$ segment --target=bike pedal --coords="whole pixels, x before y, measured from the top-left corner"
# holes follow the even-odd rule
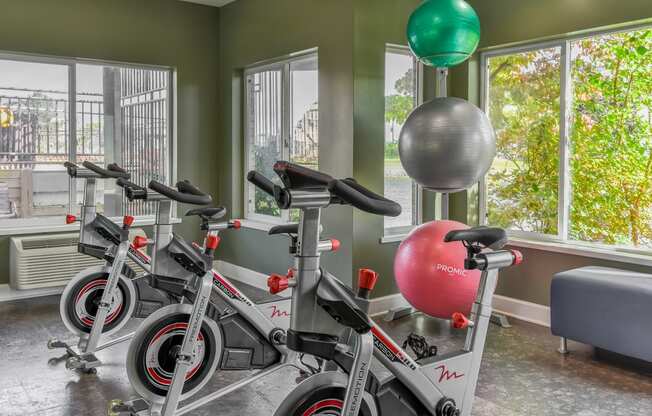
[[[141,399],[136,399],[126,403],[121,400],[112,400],[109,404],[108,409],[107,416],[119,416],[123,415],[136,416],[142,414],[144,415],[150,409],[149,404],[145,400]]]
[[[47,346],[48,349],[61,349],[63,348],[68,349],[69,345],[66,343],[55,338],[53,338],[48,341]]]

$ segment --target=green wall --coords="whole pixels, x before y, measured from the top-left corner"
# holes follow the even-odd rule
[[[647,0],[493,0],[467,0],[476,10],[481,20],[482,32],[481,48],[493,47],[518,42],[558,36],[575,32],[652,18],[652,1]],[[649,268],[641,266],[548,251],[527,248],[522,250],[525,256],[525,261],[521,266],[506,270],[501,274],[497,294],[545,305],[549,304],[550,283],[553,273],[587,265],[595,265],[650,272]],[[451,74],[450,85],[451,95],[467,98],[474,103],[479,103],[479,64],[477,56],[474,60],[455,69]],[[467,197],[466,193],[461,193],[453,197],[451,211],[456,219],[465,220],[476,217],[476,212],[466,210],[468,206],[476,206],[474,196]]]
[[[314,48],[319,50],[319,103],[320,169],[339,177],[347,177],[353,175],[353,67],[352,36],[353,25],[352,4],[351,0],[275,0],[271,8],[269,0],[239,0],[222,8],[220,17],[221,105],[220,119],[222,124],[218,154],[220,178],[219,185],[221,200],[237,216],[243,216],[244,142],[242,121],[243,69],[255,63]],[[226,261],[264,273],[285,272],[292,263],[288,250],[288,239],[278,236],[270,237],[261,231],[243,228],[239,232],[224,233],[224,244],[220,247],[219,256]],[[323,265],[346,281],[351,276],[353,212],[350,207],[335,207],[324,211],[323,236],[337,238],[343,243],[339,252],[323,255]]]
[[[239,0],[221,9],[222,119],[221,169],[220,194],[237,215],[243,215],[243,189],[242,72],[247,65],[315,47],[319,50],[319,71],[320,169],[339,177],[353,176],[361,183],[377,192],[383,192],[384,124],[384,56],[386,43],[406,45],[405,26],[410,12],[419,4],[419,0],[340,0],[320,1],[276,0],[272,9],[267,0]],[[348,282],[359,267],[372,267],[383,276],[373,296],[379,296],[396,293],[392,270],[394,253],[398,244],[379,244],[383,231],[383,219],[346,207],[333,206],[324,211],[324,236],[338,238],[343,244],[339,252],[322,256],[324,266],[343,280]],[[220,248],[221,259],[265,273],[284,272],[291,262],[285,237],[267,237],[263,231],[245,229],[224,237],[229,241]],[[434,217],[434,194],[428,194],[425,203],[424,218]],[[425,77],[426,91],[434,91],[434,71],[427,71]]]
[[[70,57],[75,57],[170,66],[177,70],[178,142],[178,178],[194,181],[203,189],[213,192],[219,202],[217,172],[214,167],[218,148],[219,124],[218,78],[219,70],[219,9],[171,0],[20,0],[4,4],[0,16],[0,50]],[[0,285],[9,281],[9,236],[0,237]],[[183,235],[198,236],[196,222],[188,221],[178,228]]]

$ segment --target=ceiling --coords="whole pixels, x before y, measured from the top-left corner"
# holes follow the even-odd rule
[[[195,3],[211,6],[218,7],[220,7],[232,2],[236,0],[180,0],[183,1]]]

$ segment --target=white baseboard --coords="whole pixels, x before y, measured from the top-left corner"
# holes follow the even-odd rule
[[[264,290],[268,290],[267,281],[268,275],[221,260],[217,260],[214,264],[216,270],[218,271],[226,277],[249,285]]]
[[[550,327],[550,307],[499,295],[494,295],[493,303],[494,311],[498,313],[524,321],[547,327]],[[401,294],[395,294],[373,299],[371,300],[370,313],[371,316],[378,315],[385,313],[391,309],[401,307],[411,307]]]
[[[405,307],[407,308],[411,307],[405,298],[400,294],[395,294],[371,299],[370,304],[369,315],[372,316],[383,314],[394,308],[401,308]]]
[[[546,327],[550,327],[550,307],[499,295],[494,295],[493,305],[496,312],[514,318]],[[215,263],[216,268],[227,277],[264,290],[268,290],[267,285],[267,275],[239,266],[220,260]],[[399,293],[372,299],[370,303],[369,315],[373,316],[382,314],[392,309],[402,307],[411,307],[406,299]]]
[[[499,313],[525,321],[547,327],[550,327],[550,307],[517,299],[512,298],[499,295],[494,295],[493,304],[494,310]]]
[[[54,295],[58,295],[62,293],[64,289],[64,286],[56,287],[39,289],[17,290],[13,289],[7,284],[0,284],[0,303],[24,299],[34,298],[38,297]]]

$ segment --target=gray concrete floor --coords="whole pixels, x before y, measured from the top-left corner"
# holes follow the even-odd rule
[[[551,336],[548,329],[516,321],[511,329],[491,328],[482,367],[473,416],[555,415],[592,416],[652,416],[652,375],[646,374],[642,367],[619,365],[596,360],[588,347],[571,343],[572,354],[565,357],[556,353],[557,339]],[[46,341],[51,337],[71,339],[58,315],[58,296],[40,298],[0,304],[0,416],[56,416],[105,415],[107,404],[111,399],[133,397],[135,393],[130,387],[124,369],[125,344],[97,354],[105,364],[96,375],[82,375],[66,370],[62,361],[57,362],[60,352],[46,349]],[[268,416],[293,386],[296,375],[294,371],[289,370],[254,384],[190,414],[198,416],[243,416]],[[409,332],[416,331],[428,336],[433,343],[439,346],[442,353],[459,347],[463,341],[462,334],[453,332],[441,322],[418,314],[383,326],[395,339],[402,341]],[[242,372],[217,374],[202,394],[224,386],[246,375]]]

